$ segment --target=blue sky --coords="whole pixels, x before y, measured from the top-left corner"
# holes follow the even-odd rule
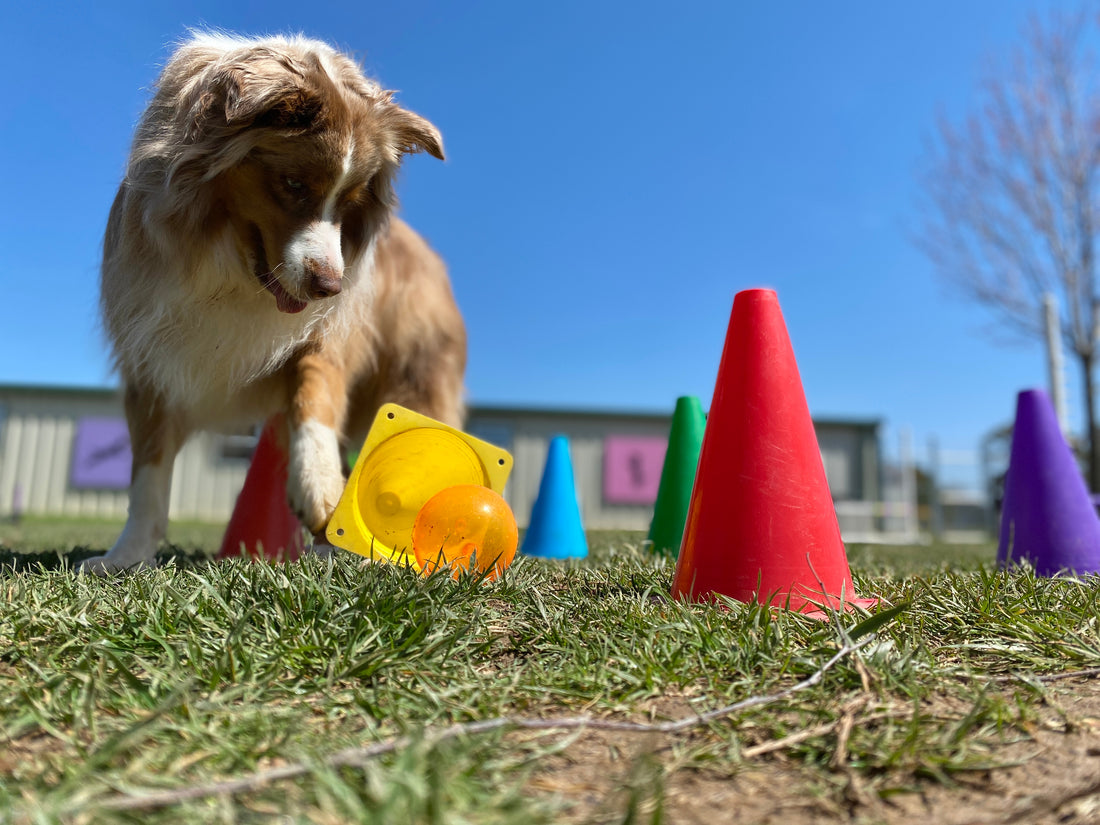
[[[102,228],[125,161],[130,133],[172,43],[194,25],[252,34],[301,31],[348,49],[407,106],[432,120],[444,134],[447,162],[413,156],[401,175],[402,213],[447,259],[470,331],[469,394],[472,403],[669,411],[679,395],[698,395],[709,406],[733,297],[741,289],[764,286],[777,289],[814,416],[883,419],[883,446],[892,453],[900,428],[910,428],[920,453],[932,437],[947,451],[974,451],[988,430],[1011,421],[1017,390],[1047,383],[1040,344],[994,344],[990,317],[942,283],[909,239],[918,217],[916,173],[937,112],[958,118],[972,103],[985,67],[1007,55],[1033,9],[1076,4],[1016,0],[885,2],[500,2],[220,2],[5,4],[0,20],[10,37],[0,57],[5,86],[0,142],[6,169],[0,212],[5,308],[0,325],[0,382],[103,386],[114,384],[96,320],[97,266]],[[1068,374],[1071,421],[1080,426],[1079,378]]]

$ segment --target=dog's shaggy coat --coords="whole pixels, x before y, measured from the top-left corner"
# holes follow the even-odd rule
[[[155,94],[138,125],[126,173],[111,210],[104,240],[101,293],[103,317],[123,386],[134,456],[129,520],[109,554],[86,562],[85,570],[107,572],[150,564],[166,531],[173,459],[190,432],[262,421],[278,413],[289,458],[289,500],[308,529],[322,532],[343,489],[339,438],[359,439],[381,402],[398,402],[456,426],[461,423],[466,334],[442,262],[408,226],[391,215],[395,202],[393,180],[403,154],[424,151],[442,160],[442,139],[432,123],[402,108],[352,61],[323,43],[298,37],[251,39],[201,33],[177,50],[159,77]]]

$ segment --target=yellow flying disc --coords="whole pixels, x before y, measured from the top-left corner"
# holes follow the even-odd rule
[[[412,534],[417,514],[426,502],[443,489],[457,485],[480,485],[502,494],[513,464],[512,456],[506,451],[433,419],[395,404],[385,404],[378,412],[352,470],[340,500],[326,530],[328,541],[335,546],[375,560],[407,565],[421,570],[413,549]]]

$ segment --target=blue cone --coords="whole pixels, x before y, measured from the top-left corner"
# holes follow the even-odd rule
[[[551,440],[537,498],[533,505],[528,526],[521,549],[522,554],[547,558],[582,558],[588,555],[588,547],[578,505],[568,439],[560,434]]]

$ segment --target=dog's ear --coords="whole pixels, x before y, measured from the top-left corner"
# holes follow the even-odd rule
[[[307,86],[303,73],[283,61],[255,56],[221,69],[213,79],[202,101],[196,125],[201,130],[202,123],[219,125],[235,131],[255,127],[269,127],[291,130],[305,130],[314,123],[322,107],[321,97]]]
[[[441,134],[433,124],[421,116],[392,104],[387,107],[385,120],[394,138],[396,147],[402,155],[424,151],[441,160],[445,159]]]
[[[246,83],[237,87],[226,99],[225,114],[228,125],[239,127],[257,126],[291,130],[307,130],[315,121],[322,108],[320,97],[304,87],[291,83],[281,84],[275,87],[257,88]]]

